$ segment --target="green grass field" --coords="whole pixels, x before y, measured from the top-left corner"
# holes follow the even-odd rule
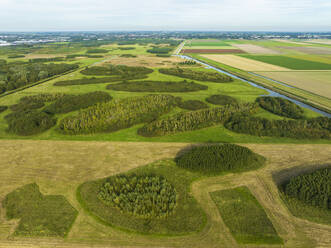
[[[251,59],[279,66],[285,67],[289,69],[298,70],[331,70],[331,65],[319,62],[300,59],[285,56],[281,56],[275,55],[277,56],[250,55],[240,55],[240,56]]]
[[[263,208],[246,186],[237,188],[219,191],[211,192],[211,196],[217,207],[223,220],[238,243],[247,244],[281,244],[282,242],[271,222],[268,218]]]

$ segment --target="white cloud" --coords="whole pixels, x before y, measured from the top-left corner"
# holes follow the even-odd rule
[[[330,0],[214,0],[144,0],[137,1],[127,0],[116,1],[112,0],[54,0],[50,1],[40,0],[0,0],[0,30],[105,30],[138,29],[208,29],[229,30],[233,29],[242,30],[261,30],[268,29],[289,30],[322,29],[331,31],[331,5]]]

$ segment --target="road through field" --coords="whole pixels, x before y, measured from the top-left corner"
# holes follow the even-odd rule
[[[222,247],[226,248],[243,247],[236,244],[217,211],[216,207],[209,197],[209,192],[244,185],[248,186],[264,208],[279,234],[285,241],[284,247],[331,247],[331,226],[317,224],[294,217],[283,204],[278,194],[277,188],[272,179],[272,173],[285,169],[295,167],[315,166],[331,162],[331,145],[260,145],[251,144],[246,146],[267,158],[267,165],[258,171],[208,178],[195,182],[192,186],[192,192],[208,215],[209,221],[204,229],[199,233],[176,237],[167,237],[147,236],[124,232],[112,227],[106,226],[98,222],[82,209],[75,196],[76,188],[83,182],[117,174],[147,164],[156,160],[174,157],[177,152],[188,145],[183,143],[145,143],[123,142],[82,142],[1,140],[0,145],[0,202],[4,199],[5,195],[20,186],[34,182],[38,184],[43,194],[63,194],[80,213],[68,237],[64,239],[49,238],[22,238],[12,236],[18,221],[6,221],[4,209],[1,209],[0,220],[0,247],[92,247],[122,247],[187,247],[191,248],[210,247]]]

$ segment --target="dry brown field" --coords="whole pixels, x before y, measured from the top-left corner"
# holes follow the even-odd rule
[[[246,53],[255,54],[280,54],[280,52],[267,48],[256,45],[250,44],[232,44],[232,46],[237,47],[237,48],[242,50],[246,52]]]

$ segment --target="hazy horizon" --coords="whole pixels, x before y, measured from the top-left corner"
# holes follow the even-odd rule
[[[87,31],[215,31],[290,32],[331,32],[331,2],[327,0],[294,0],[290,1],[284,0],[254,0],[250,1],[240,0],[207,0],[203,1],[191,0],[172,0],[156,1],[146,0],[135,2],[127,0],[117,1],[95,0],[73,0],[69,1],[61,0],[55,0],[51,2],[47,2],[40,0],[0,0],[0,32]]]

